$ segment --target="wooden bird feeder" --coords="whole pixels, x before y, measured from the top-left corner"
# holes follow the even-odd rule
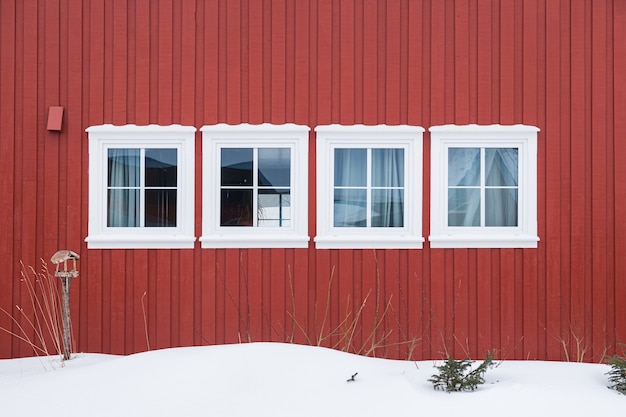
[[[77,278],[79,274],[76,268],[76,261],[80,259],[79,255],[72,251],[68,250],[59,250],[51,257],[51,262],[56,265],[55,276],[60,278],[62,282],[62,313],[63,335],[63,360],[69,360],[71,355],[70,322],[70,283],[72,278]],[[72,260],[72,269],[68,269],[68,262]]]

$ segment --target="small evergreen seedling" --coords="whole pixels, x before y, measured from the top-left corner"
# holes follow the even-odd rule
[[[615,356],[608,358],[607,363],[611,366],[611,370],[607,374],[609,378],[610,385],[609,388],[616,390],[621,393],[626,395],[626,358],[623,358],[617,355],[613,355]]]
[[[485,360],[476,368],[472,370],[473,361],[469,359],[458,360],[448,357],[441,366],[437,366],[439,373],[432,376],[428,381],[433,383],[434,389],[448,392],[469,391],[477,390],[477,386],[485,382],[484,375],[488,368],[493,367],[493,357],[491,353],[487,352]]]

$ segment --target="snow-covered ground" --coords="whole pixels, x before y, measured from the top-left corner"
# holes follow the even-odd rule
[[[170,417],[189,416],[218,417],[285,416],[294,417],[319,416],[388,417],[437,415],[442,416],[569,416],[606,416],[625,415],[626,396],[607,388],[608,365],[533,361],[504,361],[486,373],[486,383],[473,392],[451,393],[436,391],[428,380],[436,371],[433,361],[410,362],[368,358],[323,348],[275,343],[252,343],[233,345],[168,349],[127,356],[80,354],[62,366],[58,358],[32,358],[0,360],[0,415],[14,417],[131,416]],[[347,381],[356,373],[355,381]]]

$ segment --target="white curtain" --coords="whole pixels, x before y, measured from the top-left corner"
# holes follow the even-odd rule
[[[140,205],[139,184],[140,178],[139,149],[108,149],[108,194],[107,217],[107,226],[112,227],[138,227],[140,218]]]
[[[481,226],[517,226],[518,200],[518,150],[514,148],[449,148],[448,153],[448,226],[476,227]],[[481,224],[481,207],[484,203],[485,215],[484,224]],[[481,184],[481,164],[484,171],[484,184]],[[482,187],[485,191],[483,202],[480,195]],[[485,162],[481,161],[481,151]]]
[[[511,226],[517,226],[518,200],[518,152],[517,148],[487,148],[485,151],[485,183],[487,187],[485,191],[485,225],[498,227]]]
[[[404,149],[372,149],[372,185],[374,188],[372,191],[372,227],[403,227],[404,207]]]
[[[372,149],[370,155],[371,179],[369,191],[367,178],[368,172],[368,150],[361,148],[356,149],[336,149],[334,155],[334,227],[367,227],[369,214],[369,226],[374,227],[402,227],[404,211],[404,149]],[[370,194],[368,203],[368,190]]]

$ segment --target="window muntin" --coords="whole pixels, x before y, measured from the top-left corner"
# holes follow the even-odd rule
[[[422,248],[421,222],[422,128],[415,126],[373,126],[355,125],[349,126],[329,125],[316,127],[317,159],[317,231],[315,239],[316,248]]]
[[[282,125],[230,125],[220,124],[202,127],[203,139],[203,234],[200,239],[203,247],[307,247],[309,239],[307,210],[308,198],[308,127],[290,124]]]
[[[291,153],[291,148],[221,148],[221,154],[220,227],[290,227],[291,223],[290,191]]]
[[[447,183],[448,191],[447,207],[448,219],[448,227],[517,227],[519,211],[518,196],[518,173],[519,169],[518,160],[518,148],[460,147],[449,147],[448,152],[448,179]]]
[[[334,173],[334,190],[333,227],[404,227],[404,148],[335,148],[333,169]]]
[[[494,125],[486,126],[468,125],[462,126],[446,125],[431,127],[431,233],[429,237],[432,247],[537,247],[537,131],[537,127],[520,125],[508,126]]]
[[[89,248],[192,248],[195,240],[193,235],[194,181],[194,150],[195,128],[180,125],[162,126],[153,125],[145,126],[128,125],[122,126],[103,125],[88,127],[90,163],[89,190],[89,235],[86,239]]]
[[[176,227],[178,183],[177,179],[178,149],[174,148],[163,149],[145,148],[108,148],[107,191],[107,227]]]

